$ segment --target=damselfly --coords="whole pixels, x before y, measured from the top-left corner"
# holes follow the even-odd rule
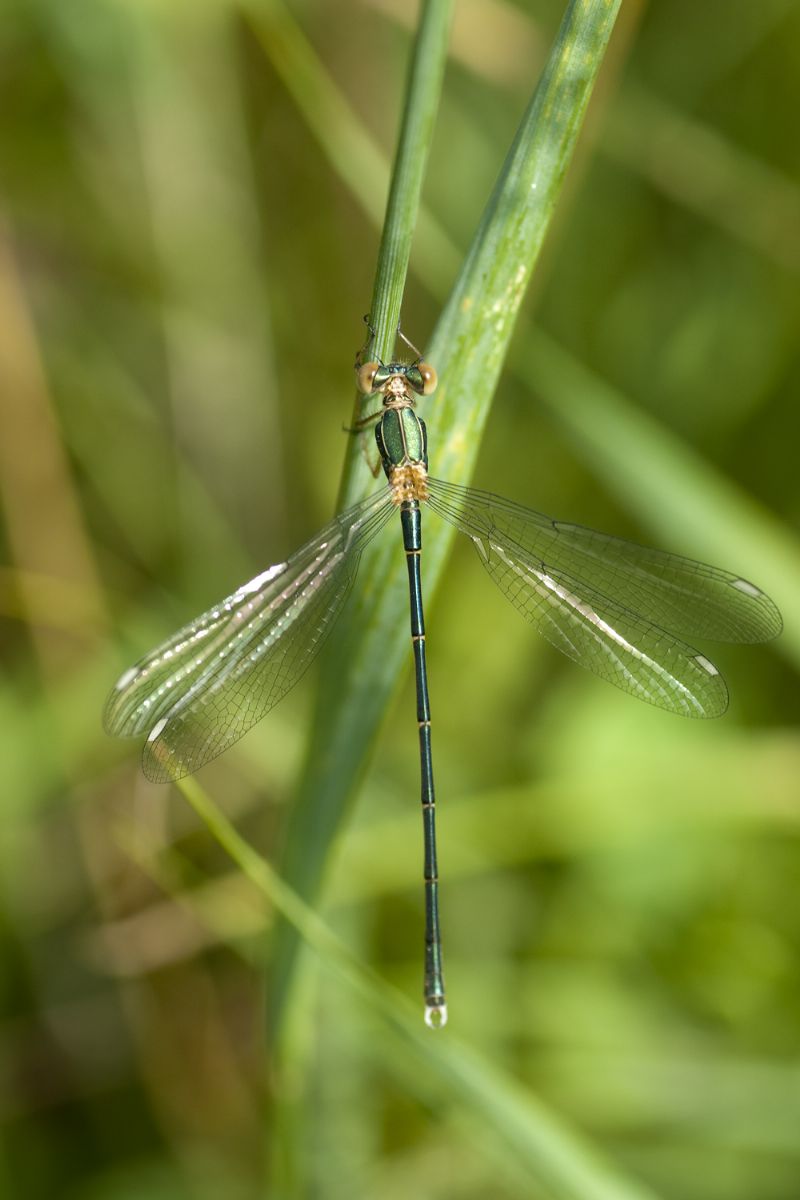
[[[148,778],[162,783],[192,773],[227,749],[281,700],[312,662],[341,609],[355,577],[362,551],[398,511],[409,576],[412,645],[415,665],[424,837],[425,925],[424,1001],[426,1023],[435,1028],[447,1022],[439,920],[434,787],[421,577],[421,510],[423,503],[471,539],[487,572],[525,618],[567,656],[630,694],[669,711],[689,717],[717,717],[726,710],[729,693],[713,662],[682,639],[702,638],[735,643],[763,643],[779,634],[782,624],[778,608],[761,589],[736,574],[549,517],[485,492],[439,480],[428,475],[426,424],[415,413],[416,398],[432,394],[438,381],[434,369],[419,356],[412,363],[355,362],[360,392],[381,397],[381,407],[358,423],[360,428],[375,422],[376,441],[389,486],[341,513],[287,561],[268,568],[179,631],[122,675],[105,705],[105,730],[116,736],[147,735],[142,766]]]

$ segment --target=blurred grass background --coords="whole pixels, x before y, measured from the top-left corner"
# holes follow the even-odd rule
[[[145,649],[264,565],[282,559],[331,515],[352,399],[351,364],[371,286],[378,232],[326,156],[277,74],[259,18],[272,4],[165,0],[10,0],[0,32],[0,645],[1,1194],[95,1200],[272,1195],[263,1185],[264,963],[272,914],[191,815],[179,794],[144,783],[133,746],[104,739],[98,715],[109,684]],[[427,619],[440,815],[447,976],[454,1029],[659,1195],[684,1200],[795,1200],[800,1193],[800,802],[797,418],[800,212],[796,127],[800,10],[791,0],[654,0],[624,5],[586,132],[526,307],[539,332],[521,324],[482,454],[476,483],[552,513],[717,561],[768,586],[785,613],[788,635],[774,647],[717,650],[734,695],[729,715],[711,726],[673,720],[594,681],[536,639],[479,571],[469,546],[458,547]],[[322,969],[291,1094],[291,1142],[304,1153],[298,1195],[456,1198],[544,1196],[449,1094],[401,1055],[366,1012]],[[330,867],[324,912],[349,945],[411,996],[418,996],[421,934],[420,839],[412,687],[405,679]],[[461,0],[426,196],[428,210],[461,246],[468,240],[561,16],[561,3]],[[408,50],[408,7],[390,0],[329,5],[307,0],[290,12],[379,145],[392,153]],[[251,843],[275,860],[302,753],[315,682],[311,677],[202,780]],[[412,261],[403,327],[423,346],[438,312]],[[428,415],[434,473],[437,437],[434,405]],[[548,373],[531,373],[546,347]]]

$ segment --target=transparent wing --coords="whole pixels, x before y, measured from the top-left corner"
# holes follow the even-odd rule
[[[103,716],[106,731],[117,736],[149,735],[143,752],[143,771],[152,781],[165,782],[193,772],[228,748],[269,711],[298,681],[316,655],[341,608],[355,576],[362,549],[386,523],[394,510],[388,489],[342,513],[286,562],[270,567],[190,623],[123,674],[108,699]]]
[[[593,584],[606,578],[599,568],[593,570],[594,556],[582,553],[582,541],[567,538],[575,527],[561,527],[540,515],[489,495],[429,478],[429,504],[436,512],[472,539],[488,572],[516,607],[559,650],[600,677],[643,700],[682,715],[701,717],[721,716],[728,704],[727,688],[716,667],[706,657],[662,628],[654,618],[684,613],[669,587],[662,598],[656,577],[630,570],[631,594],[627,596],[619,564],[610,574],[616,595],[610,595]],[[680,558],[674,572],[692,578],[690,569],[703,567]],[[708,610],[715,615],[721,608],[716,594]],[[638,547],[622,542],[632,561]],[[740,629],[733,618],[724,628],[729,632]],[[642,549],[646,563],[651,553]]]
[[[604,596],[678,636],[741,643],[769,641],[782,631],[782,618],[775,604],[760,588],[735,574],[677,555],[653,549],[577,525],[556,521],[545,515],[484,492],[431,479],[432,507],[441,506],[443,515],[471,537],[473,531],[483,538],[491,531],[497,538],[518,548],[532,558],[585,583]]]

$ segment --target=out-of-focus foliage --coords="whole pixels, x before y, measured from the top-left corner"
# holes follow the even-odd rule
[[[104,739],[98,716],[108,684],[144,649],[256,570],[287,555],[330,516],[353,394],[350,368],[371,286],[378,231],[322,150],[253,29],[261,5],[169,0],[8,0],[0,32],[0,646],[0,995],[0,1194],[82,1200],[259,1196],[266,1096],[260,970],[273,914],[193,818],[180,796],[143,783],[132,747]],[[800,13],[791,0],[625,3],[579,155],[535,281],[516,343],[479,464],[479,484],[559,515],[712,559],[765,582],[784,611],[788,633],[774,648],[716,651],[734,693],[730,714],[712,726],[672,720],[598,684],[540,643],[484,579],[467,547],[455,554],[428,617],[451,1028],[630,1174],[670,1200],[796,1200],[800,1175],[800,799],[797,418],[800,216],[796,126]],[[319,1196],[531,1197],[531,1183],[460,1101],[408,1059],[323,964],[292,1089],[271,1101],[305,1188]],[[404,682],[329,870],[324,913],[349,945],[411,996],[418,994],[421,926],[420,842],[414,700]],[[561,4],[462,0],[426,193],[427,212],[463,247],[473,229],[562,13]],[[307,3],[291,13],[387,157],[393,147],[408,49],[407,4]],[[275,860],[304,747],[313,678],[203,778],[248,840]],[[403,326],[423,345],[437,317],[428,261],[413,262]],[[447,435],[430,411],[431,458]]]

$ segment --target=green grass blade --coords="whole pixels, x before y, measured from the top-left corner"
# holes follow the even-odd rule
[[[424,175],[433,136],[446,60],[448,36],[452,15],[452,0],[430,0],[422,6],[420,24],[412,57],[397,152],[391,175],[370,312],[371,321],[376,331],[373,350],[382,361],[390,361],[394,350]],[[357,498],[357,489],[368,484],[366,462],[354,444],[348,456],[341,501],[344,505]]]

